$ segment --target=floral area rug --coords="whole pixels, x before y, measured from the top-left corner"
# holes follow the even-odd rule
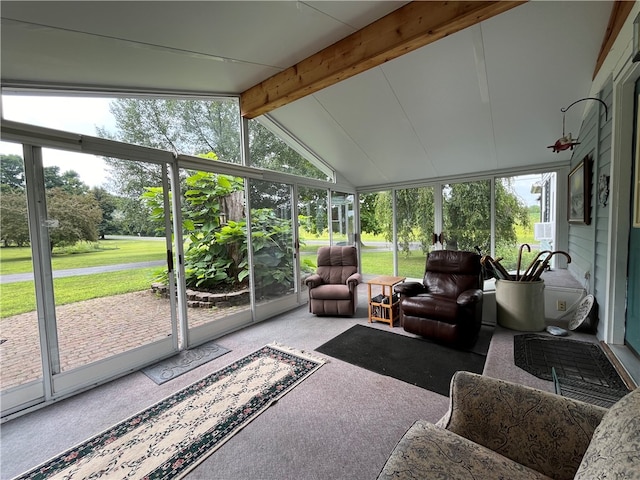
[[[174,479],[181,478],[272,404],[323,365],[323,360],[281,345],[270,344],[210,375],[126,420],[18,477],[16,479],[76,479],[101,478]]]

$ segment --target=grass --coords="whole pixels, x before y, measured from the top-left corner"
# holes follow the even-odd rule
[[[97,241],[97,247],[89,250],[85,248],[81,249],[80,253],[76,253],[77,250],[64,250],[54,249],[52,260],[52,269],[57,270],[79,268],[158,260],[166,259],[166,249],[165,242],[160,240],[108,240]],[[0,275],[32,272],[31,250],[29,247],[5,247],[0,249]]]
[[[367,274],[378,275],[390,275],[393,271],[393,256],[391,251],[377,252],[368,252],[364,249],[361,256],[362,267],[361,271]],[[425,263],[426,257],[421,251],[417,251],[408,256],[400,253],[398,257],[398,271],[399,275],[404,277],[421,279],[424,275]]]
[[[153,267],[140,269],[59,278],[53,279],[56,305],[63,305],[91,299],[139,291],[150,288],[153,276],[157,269]],[[0,292],[2,299],[0,306],[0,318],[4,318],[35,310],[36,306],[35,300],[34,281],[19,282],[0,285]]]

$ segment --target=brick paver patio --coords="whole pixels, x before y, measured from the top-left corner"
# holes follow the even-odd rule
[[[171,334],[170,313],[170,302],[148,291],[143,291],[90,300],[56,307],[60,353],[61,369],[65,371],[130,350]],[[42,374],[38,329],[36,311],[0,319],[0,391],[40,378]],[[249,308],[246,304],[238,307],[202,309],[190,308],[188,312],[189,326],[197,326]]]

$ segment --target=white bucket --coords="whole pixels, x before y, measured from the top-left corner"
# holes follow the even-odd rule
[[[522,331],[541,331],[545,329],[544,280],[540,280],[532,282],[525,282],[506,280],[496,280],[496,294],[497,320],[498,324],[510,329]]]

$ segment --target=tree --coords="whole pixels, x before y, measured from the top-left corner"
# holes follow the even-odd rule
[[[101,187],[93,187],[90,191],[98,203],[102,213],[102,218],[98,228],[99,239],[104,239],[106,234],[114,234],[118,233],[119,229],[118,223],[114,220],[114,214],[117,208],[117,198],[109,193],[107,190]]]
[[[491,231],[490,227],[491,211],[490,193],[491,183],[486,181],[449,184],[444,188],[443,199],[443,230],[445,245],[449,248],[469,250],[473,251],[475,246],[479,246],[488,253],[491,243]],[[412,252],[412,243],[419,243],[423,252],[427,253],[433,244],[434,222],[434,195],[437,194],[431,186],[396,190],[396,224],[399,249],[408,255]],[[517,240],[515,225],[527,226],[530,222],[527,207],[520,201],[507,178],[496,182],[496,236],[498,245],[513,248]],[[384,235],[387,241],[393,241],[392,202],[392,191],[374,193],[361,195],[360,202],[361,230],[365,232]]]
[[[51,246],[72,244],[78,241],[95,241],[98,237],[98,226],[102,218],[102,211],[94,196],[90,194],[88,186],[81,181],[77,172],[70,170],[61,174],[58,166],[43,167],[44,180],[47,197],[47,212],[50,219],[58,221],[58,226],[49,230]],[[28,220],[23,161],[18,155],[2,155],[2,196],[0,197],[1,237],[4,246],[12,245],[25,246],[29,241]]]
[[[60,166],[49,166],[43,168],[44,180],[46,189],[60,188],[71,194],[83,194],[88,192],[89,188],[86,184],[82,182],[78,173],[72,170],[70,170],[60,173]]]
[[[0,229],[1,239],[4,246],[15,245],[19,247],[26,246],[29,242],[29,230],[27,212],[27,205],[26,192],[17,188],[2,193],[0,200]]]
[[[447,243],[458,249],[469,250],[473,251],[476,245],[484,251],[489,252],[491,241],[491,231],[490,227],[491,211],[491,182],[486,181],[457,183],[449,185],[445,191],[444,200],[445,220],[444,229]],[[495,183],[495,232],[497,244],[507,246],[515,246],[517,239],[515,228],[516,224],[529,225],[528,209],[513,190],[507,178]]]
[[[361,194],[359,198],[360,202],[359,209],[360,207],[360,227],[362,232],[369,233],[375,235],[379,235],[383,233],[383,228],[376,215],[376,204],[378,197],[378,193],[369,193],[367,194]]]
[[[251,120],[249,124],[250,148],[250,165],[266,169],[316,179],[327,180],[328,176],[274,134],[256,120]]]
[[[244,190],[244,181],[239,177],[203,172],[196,172],[185,179],[186,187],[182,211],[185,236],[185,282],[187,287],[212,291],[247,288],[249,269],[247,250],[247,224],[241,207],[236,200]],[[293,279],[292,225],[290,220],[278,218],[272,208],[252,209],[252,236],[254,252],[254,271],[256,275],[256,294],[259,298],[289,287]],[[162,228],[165,217],[162,188],[158,187],[148,187],[142,197],[158,227]]]
[[[25,185],[24,167],[22,158],[20,156],[12,154],[8,155],[2,153],[0,156],[0,186],[2,193],[8,190],[23,189]]]
[[[397,225],[398,233],[398,242],[399,246],[404,253],[409,255],[411,251],[411,243],[418,242],[421,246],[423,253],[427,253],[433,243],[434,219],[434,190],[430,187],[419,187],[415,188],[398,190],[396,194],[396,208],[397,216],[400,220]]]
[[[57,220],[59,226],[49,229],[49,234],[51,247],[72,245],[79,241],[98,241],[98,226],[102,219],[102,212],[99,205],[94,196],[89,194],[79,195],[70,193],[61,188],[47,189],[47,203],[48,217],[53,220]]]
[[[100,136],[125,142],[172,151],[177,154],[185,154],[197,156],[206,156],[208,152],[215,152],[216,156],[212,160],[240,163],[240,115],[236,100],[212,101],[168,99],[118,99],[111,103],[110,108],[116,120],[117,129],[115,133],[98,128]],[[257,121],[250,121],[249,128],[250,162],[253,166],[325,180],[327,176]],[[105,160],[110,169],[111,179],[108,185],[111,191],[135,201],[144,193],[146,187],[161,185],[161,169],[156,165],[110,158]],[[273,199],[288,197],[288,186],[271,182],[268,188],[251,191],[252,203],[256,208],[272,203]],[[125,211],[125,219],[134,216]],[[181,181],[184,182],[185,172],[181,171]]]

